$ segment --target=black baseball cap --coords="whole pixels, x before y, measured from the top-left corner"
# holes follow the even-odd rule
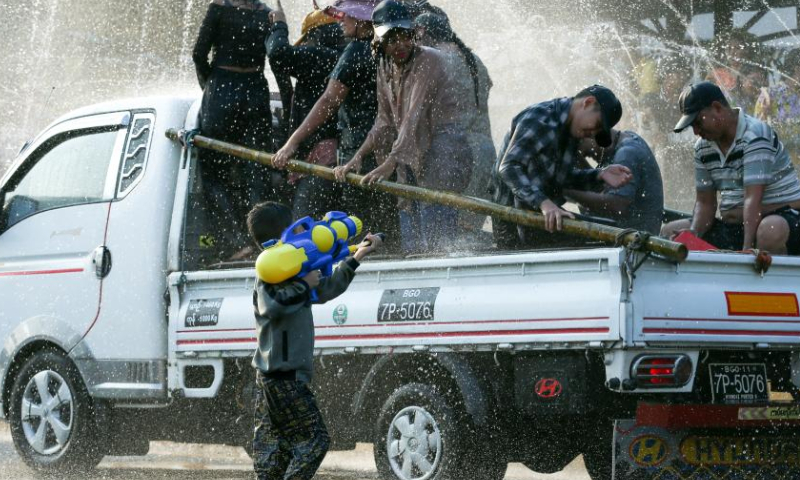
[[[593,96],[597,101],[600,106],[603,125],[603,130],[595,136],[595,141],[600,147],[607,148],[612,144],[611,130],[619,121],[622,115],[622,106],[615,94],[609,88],[599,85],[594,85],[584,89],[577,94],[576,97],[582,97]]]
[[[709,106],[715,101],[726,101],[725,97],[721,89],[713,83],[708,81],[704,81],[699,83],[689,85],[684,89],[679,98],[679,105],[682,115],[683,115],[674,128],[674,132],[679,133],[691,125],[694,121],[701,110]]]
[[[407,7],[401,3],[394,0],[382,0],[375,8],[372,14],[372,20],[376,37],[381,38],[392,29],[397,28],[412,30],[414,27],[411,15]]]

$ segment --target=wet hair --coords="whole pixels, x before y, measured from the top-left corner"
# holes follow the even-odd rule
[[[577,93],[573,98],[573,101],[575,101],[590,97],[594,97],[596,100],[596,96],[587,88]],[[598,111],[602,109],[599,101],[595,101],[592,107],[591,111]]]
[[[431,13],[423,13],[416,18],[415,25],[425,28],[425,35],[429,36],[435,43],[454,43],[460,50],[466,61],[473,80],[476,105],[479,105],[480,91],[480,84],[477,60],[471,49],[464,44],[451,28],[448,17]]]
[[[448,17],[444,10],[439,7],[432,5],[426,0],[418,0],[413,2],[405,2],[406,5],[412,17],[416,18],[422,14],[429,13],[448,18]]]
[[[337,23],[323,25],[312,29],[307,34],[306,41],[314,41],[318,46],[341,50],[344,44],[344,36],[341,28]]]
[[[261,247],[263,243],[269,240],[279,238],[285,229],[291,225],[293,219],[291,210],[286,206],[280,203],[271,201],[267,201],[255,205],[248,214],[246,222],[249,234],[256,244]]]

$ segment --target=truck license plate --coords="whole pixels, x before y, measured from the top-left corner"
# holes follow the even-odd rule
[[[726,404],[759,403],[768,401],[767,377],[765,364],[709,364],[713,402]]]
[[[427,321],[434,320],[435,303],[439,292],[439,287],[423,288],[391,289],[383,291],[377,314],[377,322]]]

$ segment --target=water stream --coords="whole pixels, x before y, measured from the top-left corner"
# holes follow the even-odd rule
[[[20,3],[0,0],[0,29],[6,39],[5,68],[0,71],[0,110],[7,115],[0,132],[0,174],[14,157],[22,144],[58,116],[78,106],[130,96],[175,93],[200,95],[190,53],[208,3],[204,1],[109,0],[100,3],[83,0],[32,0]],[[671,0],[661,0],[666,10],[673,10],[685,31],[685,44],[662,38],[653,41],[615,23],[586,0],[568,0],[557,5],[539,0],[528,2],[517,0],[432,0],[447,11],[458,34],[482,58],[495,81],[490,100],[494,136],[498,145],[513,116],[527,105],[554,97],[571,95],[584,86],[594,83],[604,83],[616,91],[627,109],[621,127],[640,131],[643,127],[642,101],[631,73],[644,56],[667,57],[673,52],[688,59],[692,70],[689,76],[696,79],[702,70],[727,63],[710,49],[707,34],[702,39],[692,18],[694,11],[686,18]],[[301,18],[312,6],[311,0],[284,1],[292,38],[298,37]],[[771,21],[786,33],[779,41],[788,46],[799,45],[796,19],[772,12]],[[745,59],[746,63],[773,70],[772,79],[798,80],[776,69],[772,58]],[[680,199],[694,196],[685,185],[677,189],[668,188],[667,204],[686,206]],[[691,171],[680,171],[673,176],[691,178]],[[574,9],[591,15],[569,14]]]

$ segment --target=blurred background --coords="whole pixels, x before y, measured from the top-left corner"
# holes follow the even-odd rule
[[[654,148],[665,178],[667,207],[690,210],[694,198],[691,131],[677,137],[670,131],[678,117],[677,99],[681,89],[690,82],[709,78],[724,86],[734,104],[773,123],[797,164],[800,151],[800,9],[796,0],[564,0],[557,2],[541,0],[430,0],[448,13],[455,31],[488,66],[494,85],[489,98],[493,135],[498,146],[514,115],[529,104],[561,96],[571,96],[584,86],[602,82],[617,92],[625,109],[621,127],[639,132]],[[160,94],[201,95],[190,56],[208,0],[106,0],[98,3],[85,0],[0,0],[0,30],[4,39],[3,59],[6,66],[0,70],[0,175],[7,168],[24,142],[60,115],[82,105],[133,96]],[[284,0],[292,40],[299,36],[301,18],[313,8],[312,0]]]

